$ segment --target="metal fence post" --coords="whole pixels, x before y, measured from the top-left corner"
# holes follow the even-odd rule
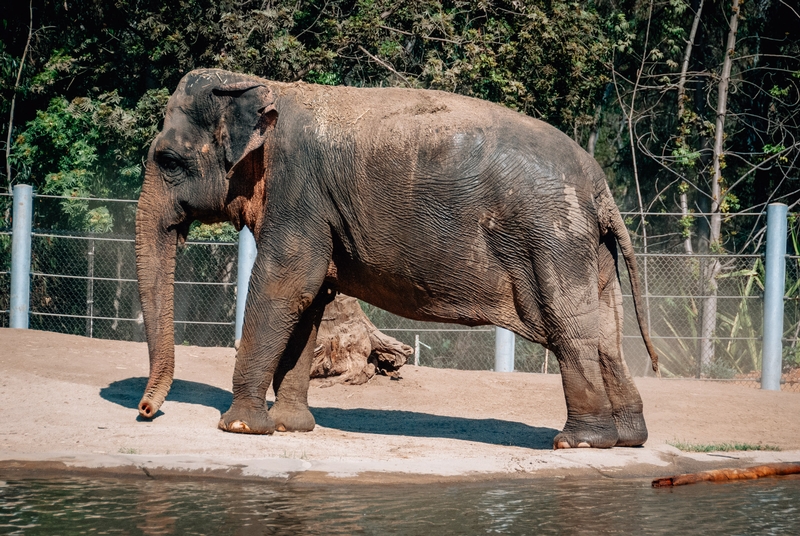
[[[27,329],[29,324],[30,281],[31,265],[32,209],[33,204],[32,187],[28,185],[14,185],[13,190],[13,205],[11,281],[10,304],[10,328]]]
[[[239,234],[237,279],[236,300],[235,335],[235,347],[238,348],[242,335],[242,331],[245,307],[252,268],[255,261],[257,251],[255,239],[252,233],[247,227],[243,227]]]
[[[515,340],[515,334],[512,332],[503,328],[497,327],[495,329],[496,334],[495,349],[495,363],[494,372],[514,372],[514,366]]]
[[[89,338],[93,338],[94,310],[94,278],[95,256],[95,242],[93,238],[89,240],[87,256],[87,274],[86,321],[86,336]],[[90,236],[94,236],[93,232]]]
[[[785,262],[787,231],[787,205],[780,203],[773,203],[768,206],[767,213],[767,230],[765,276],[764,303],[764,318],[762,356],[762,373],[761,388],[767,390],[780,390],[780,385],[782,362],[782,345],[784,314],[785,272]]]

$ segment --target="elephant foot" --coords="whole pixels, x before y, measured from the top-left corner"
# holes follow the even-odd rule
[[[648,431],[641,411],[622,411],[614,413],[614,419],[618,434],[618,438],[616,446],[625,447],[635,447],[642,446],[646,441],[648,437]]]
[[[275,424],[275,430],[281,432],[305,432],[312,431],[315,427],[315,420],[307,406],[299,405],[281,404],[280,402],[276,402],[269,411],[269,415]]]
[[[272,434],[275,430],[275,424],[267,412],[266,404],[259,408],[237,406],[235,402],[228,411],[221,416],[218,426],[221,430],[234,433],[259,434]]]
[[[568,420],[563,431],[554,438],[553,449],[579,448],[610,448],[616,445],[619,439],[617,430],[613,420],[610,416],[602,419],[594,418],[590,422],[584,421]]]

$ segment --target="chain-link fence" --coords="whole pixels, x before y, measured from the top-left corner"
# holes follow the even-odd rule
[[[11,259],[11,233],[10,229],[0,229],[0,326],[5,327],[9,327],[10,303],[10,281]]]
[[[662,376],[669,378],[697,378],[760,387],[763,325],[764,259],[762,255],[659,253],[640,253],[637,257],[647,309],[647,318],[652,339],[659,355]],[[786,286],[784,302],[783,374],[781,381],[782,389],[800,392],[800,350],[797,345],[800,323],[800,259],[796,250],[786,257]],[[624,298],[625,326],[623,344],[626,360],[635,376],[653,375],[645,348],[638,330],[626,268],[621,261],[620,272]],[[761,250],[766,218],[761,214],[747,214],[739,219],[750,219],[738,225],[739,233],[734,232],[731,241],[740,245],[750,243],[752,249]],[[666,226],[663,221],[652,226],[663,232],[652,239],[657,245],[651,249],[683,251],[685,244],[681,233],[664,233]],[[676,220],[680,214],[646,214],[648,224],[654,220]],[[641,247],[642,235],[634,230],[632,234]]]
[[[647,316],[664,377],[704,378],[756,386],[760,386],[764,267],[761,255],[691,255],[672,253],[641,253],[637,255],[648,308]],[[133,236],[58,232],[37,228],[33,229],[30,328],[108,339],[144,341],[144,334],[135,273]],[[230,242],[189,242],[178,249],[175,291],[175,343],[205,346],[232,346],[234,338],[237,244]],[[418,350],[418,364],[425,366],[490,371],[494,365],[494,327],[469,328],[456,325],[410,321],[363,303],[365,311],[379,329]],[[800,333],[800,256],[787,256],[783,389],[800,390],[800,349],[797,344]],[[652,375],[649,360],[639,333],[624,262],[620,262],[625,314],[623,351],[634,376]],[[516,371],[559,373],[556,358],[537,344],[516,337],[515,367]],[[9,324],[10,231],[0,229],[0,318],[4,327]],[[714,324],[704,329],[703,311],[713,310]],[[709,274],[714,274],[715,286],[708,286]]]
[[[32,243],[32,271],[30,309],[30,328],[108,339],[143,341],[144,335],[135,270],[134,238],[104,235],[83,235],[34,232]],[[205,346],[231,346],[233,342],[237,249],[236,243],[212,243],[190,242],[179,248],[175,276],[175,344],[191,344]]]
[[[42,228],[37,216],[32,234],[31,253],[31,284],[29,322],[30,328],[104,339],[145,341],[135,270],[134,234],[80,233]],[[206,346],[233,346],[234,336],[237,244],[229,242],[202,242],[190,241],[178,248],[175,278],[175,343]],[[0,230],[0,315],[3,328],[9,326],[9,298],[11,251],[10,229]],[[41,196],[36,198],[37,214],[53,210],[52,204],[62,200]],[[129,231],[136,210],[127,215]],[[124,206],[112,212],[122,213]],[[119,199],[118,204],[131,204]],[[105,205],[116,201],[106,200]]]
[[[764,260],[759,256],[731,256],[656,254],[640,254],[637,258],[643,280],[646,271],[647,291],[645,299],[651,338],[659,356],[661,373],[666,377],[700,377],[724,380],[756,381],[760,376],[763,287],[760,277]],[[636,376],[653,375],[649,359],[639,332],[625,267],[621,271],[625,317],[623,349],[631,371]],[[703,333],[703,311],[708,308],[715,308],[717,321],[713,332]],[[711,291],[704,276],[716,265],[719,269],[716,292]],[[709,339],[711,351],[704,356],[703,345],[705,339]]]

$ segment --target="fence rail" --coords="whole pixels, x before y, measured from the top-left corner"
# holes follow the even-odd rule
[[[763,314],[764,256],[755,254],[740,255],[688,254],[650,251],[637,254],[646,292],[650,330],[666,377],[701,377],[754,385],[760,381]],[[35,227],[32,234],[30,328],[109,339],[145,341],[135,273],[134,237],[130,234],[78,233]],[[175,344],[233,346],[237,274],[237,242],[189,241],[178,249],[175,279]],[[490,371],[494,366],[494,327],[468,327],[415,322],[364,304],[365,311],[377,327],[413,347],[418,337],[421,365]],[[800,374],[796,374],[800,359],[800,255],[786,255],[785,329],[783,337],[784,388],[800,390]],[[624,263],[619,263],[624,309],[623,353],[634,376],[651,376],[649,361],[639,333]],[[542,347],[517,336],[515,367],[517,371],[559,373],[556,359]],[[11,250],[10,231],[0,230],[0,323],[8,327]],[[704,304],[713,297],[716,304],[716,327],[713,339],[714,361],[706,364],[697,360],[704,337],[700,325]],[[720,266],[713,295],[708,292],[702,273],[709,262],[718,262]],[[645,214],[646,220],[678,214]],[[59,202],[59,197],[36,196],[46,202]],[[118,201],[92,198],[91,201],[112,203]],[[745,216],[762,218],[763,214],[753,213]],[[625,215],[638,219],[638,212]],[[133,200],[118,200],[129,206]],[[629,223],[636,238],[635,223]]]

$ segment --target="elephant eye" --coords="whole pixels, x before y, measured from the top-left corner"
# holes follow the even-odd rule
[[[156,159],[157,163],[163,172],[166,180],[173,183],[178,181],[184,173],[185,169],[183,161],[175,154],[171,152],[162,152],[157,155]]]

